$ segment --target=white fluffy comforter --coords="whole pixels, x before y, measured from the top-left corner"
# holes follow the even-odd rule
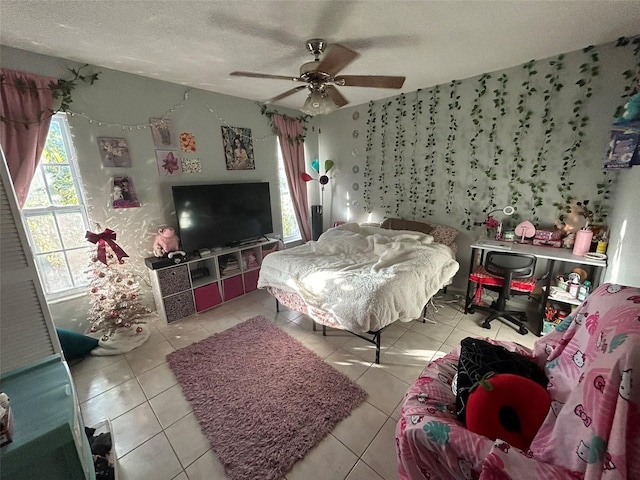
[[[300,246],[270,254],[262,260],[258,288],[272,287],[297,294],[309,305],[329,312],[344,329],[358,333],[377,330],[397,320],[409,321],[420,317],[423,308],[431,297],[454,276],[459,267],[449,247],[433,242],[433,237],[417,232],[387,230],[375,227],[366,227],[355,224],[346,224],[328,230],[319,239]]]

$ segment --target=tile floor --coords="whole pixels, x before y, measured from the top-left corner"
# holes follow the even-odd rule
[[[360,480],[397,479],[394,432],[404,392],[430,360],[446,354],[467,335],[515,341],[531,347],[536,338],[532,333],[521,337],[512,326],[494,321],[490,331],[478,326],[484,314],[464,315],[460,300],[451,295],[438,295],[427,314],[436,324],[417,322],[391,324],[383,333],[381,363],[373,364],[375,346],[346,332],[330,330],[327,337],[312,331],[312,322],[301,314],[283,309],[276,314],[274,299],[264,291],[257,291],[205,313],[193,316],[170,325],[160,320],[150,322],[151,335],[144,345],[127,354],[103,357],[88,357],[71,368],[85,423],[92,426],[108,417],[112,422],[120,480],[217,480],[226,478],[222,467],[199,428],[199,424],[166,362],[166,354],[238,324],[256,315],[265,316],[363,387],[369,394],[368,401],[360,406],[286,475],[286,480]]]

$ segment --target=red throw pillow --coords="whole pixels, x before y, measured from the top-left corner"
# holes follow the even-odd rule
[[[550,408],[551,399],[546,389],[534,381],[521,376],[510,374],[496,374],[486,380],[491,390],[481,384],[469,395],[466,411],[466,423],[468,430],[494,440],[499,438],[520,449],[526,450],[533,440],[544,420]]]

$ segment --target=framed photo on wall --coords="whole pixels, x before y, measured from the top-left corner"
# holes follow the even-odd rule
[[[113,191],[112,189],[113,200],[112,204],[113,208],[129,208],[140,207],[132,180],[129,176],[117,176],[113,178]]]
[[[175,148],[177,145],[177,139],[174,130],[172,120],[160,118],[150,118],[149,120],[153,139],[155,147],[162,148]]]
[[[126,139],[122,138],[108,137],[97,137],[98,144],[103,165],[106,167],[131,167],[131,160],[129,150]]]
[[[181,162],[178,156],[177,157],[177,152],[164,150],[156,150],[156,156],[158,171],[161,176],[176,176],[182,174],[182,169]]]
[[[255,169],[255,165],[252,141],[251,130],[247,128],[223,126],[221,126],[226,165],[227,170],[251,170]]]

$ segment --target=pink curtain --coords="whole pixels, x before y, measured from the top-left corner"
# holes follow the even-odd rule
[[[312,236],[309,215],[309,209],[306,183],[301,179],[301,175],[305,170],[304,143],[304,123],[300,120],[281,115],[275,114],[273,117],[273,121],[278,131],[278,136],[283,156],[287,180],[294,207],[295,214],[297,219],[303,241],[306,242],[310,240]]]
[[[46,140],[51,119],[50,112],[53,108],[53,101],[52,92],[49,86],[50,82],[56,82],[56,79],[17,71],[1,69],[2,79],[0,88],[1,98],[0,113],[2,117],[0,124],[0,140],[6,159],[9,171],[11,175],[19,206],[23,206]]]

